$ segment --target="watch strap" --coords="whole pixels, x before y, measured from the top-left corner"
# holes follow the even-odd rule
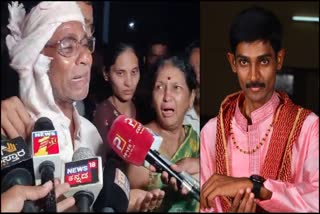
[[[261,197],[260,196],[260,192],[262,184],[255,181],[251,181],[253,182],[253,186],[252,191],[254,193],[254,197],[257,198]]]

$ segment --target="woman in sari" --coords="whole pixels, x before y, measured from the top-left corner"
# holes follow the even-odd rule
[[[184,116],[188,109],[192,107],[195,96],[196,82],[195,76],[185,59],[179,56],[174,56],[160,60],[156,68],[153,80],[152,99],[152,106],[156,113],[156,119],[145,125],[153,134],[161,136],[162,142],[158,151],[162,156],[178,166],[179,170],[183,170],[191,174],[199,176],[199,137],[196,132],[192,129],[191,125],[183,125]],[[199,202],[191,197],[189,194],[183,194],[183,191],[178,191],[175,183],[175,179],[166,180],[161,178],[161,174],[150,170],[144,166],[140,166],[130,165],[128,171],[128,175],[132,188],[139,188],[149,190],[160,188],[165,191],[165,195],[164,200],[160,207],[156,207],[156,211],[169,212],[195,212],[199,211]]]

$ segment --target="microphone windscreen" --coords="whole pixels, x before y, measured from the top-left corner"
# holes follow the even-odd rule
[[[39,131],[54,130],[54,127],[52,122],[49,118],[45,117],[42,117],[40,118],[36,121],[34,126],[33,131]]]
[[[33,181],[34,179],[30,172],[27,169],[23,168],[14,168],[14,169],[8,172],[1,180],[1,193],[5,192],[7,190],[15,185],[27,185],[25,186],[33,185],[34,181]]]
[[[72,159],[72,161],[76,161],[86,159],[92,158],[96,157],[93,153],[91,149],[85,147],[81,147],[77,149],[74,153]]]
[[[128,162],[137,165],[142,165],[149,150],[154,140],[153,136],[142,124],[135,120],[124,115],[120,115],[113,123],[108,133],[108,142],[113,150],[123,159]]]
[[[33,165],[33,161],[30,153],[26,143],[22,137],[18,137],[11,140],[7,138],[2,138],[1,141],[1,193],[5,192],[13,186],[19,184],[17,185],[22,185],[31,186],[35,184],[34,172]],[[26,205],[22,211],[28,211]],[[30,208],[30,206],[27,207]]]
[[[98,195],[102,188],[103,184],[103,174],[102,161],[100,156],[95,156],[92,151],[88,148],[81,147],[75,151],[71,162],[64,163],[63,176],[63,183],[69,183],[70,187],[69,191],[63,194],[66,196],[74,196],[76,200],[76,204],[80,210],[83,208],[87,209],[87,205],[86,205],[80,200],[78,196],[82,196],[80,198],[85,195],[90,198],[93,194],[92,202],[88,203],[90,204],[95,201]]]

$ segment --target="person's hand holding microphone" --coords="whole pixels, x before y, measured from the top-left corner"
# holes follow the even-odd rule
[[[24,201],[29,200],[35,201],[44,197],[52,190],[53,186],[52,181],[49,181],[44,184],[39,186],[32,186],[16,185],[9,189],[5,192],[1,194],[1,212],[19,212],[23,209]],[[73,197],[69,197],[57,203],[57,212],[61,212],[71,207],[76,203]],[[61,182],[57,179],[55,179],[55,188],[56,198],[60,197],[64,193],[68,191],[70,187],[68,183],[59,184]]]

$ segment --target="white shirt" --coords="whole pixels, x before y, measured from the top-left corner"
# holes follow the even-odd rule
[[[198,116],[193,106],[192,108],[187,111],[184,118],[183,124],[190,124],[195,131],[197,132],[198,136],[200,136],[200,121]]]

